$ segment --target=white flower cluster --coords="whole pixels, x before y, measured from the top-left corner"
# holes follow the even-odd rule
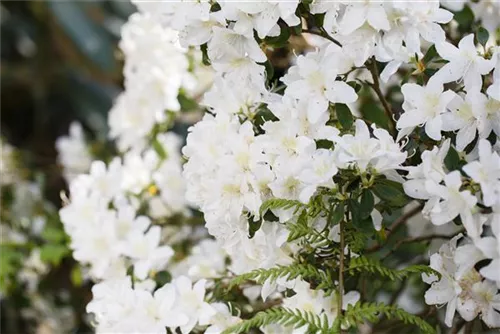
[[[178,138],[172,133],[157,136],[158,141],[168,155],[163,161],[153,148],[141,154],[127,152],[122,160],[116,157],[108,166],[102,161],[93,161],[89,174],[81,174],[70,183],[71,201],[60,210],[60,216],[67,233],[71,238],[71,245],[75,259],[91,266],[91,275],[98,279],[109,278],[124,275],[126,270],[126,260],[134,264],[134,275],[141,279],[145,279],[150,271],[162,269],[174,253],[169,246],[161,246],[161,226],[152,226],[150,217],[138,214],[139,206],[149,203],[152,217],[167,217],[185,210],[183,185],[178,183],[181,173]],[[153,190],[153,197],[147,189]],[[160,195],[154,195],[157,191]]]
[[[124,30],[121,46],[125,56],[126,89],[110,114],[111,137],[117,140],[124,159],[116,158],[109,163],[93,162],[89,174],[77,177],[71,184],[71,201],[61,211],[61,218],[70,237],[75,259],[90,265],[93,277],[106,280],[94,287],[94,298],[87,310],[95,314],[99,332],[165,332],[165,327],[187,333],[197,326],[208,326],[206,333],[218,333],[241,321],[227,305],[205,303],[205,278],[217,278],[229,271],[234,274],[306,263],[311,257],[343,273],[344,255],[350,260],[358,257],[345,242],[342,223],[359,232],[353,216],[360,213],[374,224],[366,227],[377,241],[385,238],[384,224],[392,196],[374,189],[384,181],[391,191],[402,186],[407,195],[426,203],[422,214],[435,225],[459,223],[467,237],[458,236],[430,257],[430,267],[442,275],[427,274],[422,278],[431,286],[425,296],[426,304],[448,305],[444,324],[451,327],[456,309],[467,322],[479,315],[490,328],[499,326],[500,211],[500,158],[497,151],[500,133],[500,61],[498,48],[477,47],[472,34],[464,37],[456,47],[446,41],[445,25],[453,20],[453,13],[440,7],[440,1],[317,1],[307,4],[296,1],[135,1],[141,13],[133,15]],[[340,314],[361,298],[358,291],[344,291],[343,279],[333,282],[335,294],[329,295],[306,280],[282,276],[259,287],[243,288],[243,294],[252,304],[259,296],[277,298],[284,307],[317,315],[332,325]],[[204,94],[202,104],[210,111],[190,129],[182,154],[188,159],[181,174],[178,139],[169,134],[158,134],[151,143],[151,133],[156,124],[167,122],[165,111],[179,111],[179,91],[189,88],[193,81],[188,49],[198,47],[215,72],[213,86]],[[176,236],[159,227],[153,220],[185,211],[184,198],[202,211],[208,233],[217,240],[200,238],[187,256],[168,267],[174,279],[154,292],[147,279],[165,268],[175,251],[165,244],[167,237],[182,239],[190,230],[175,229]],[[272,47],[268,45],[288,34],[293,27],[294,34],[307,33],[323,36],[319,47],[296,56],[276,85],[269,83]],[[387,129],[365,120],[357,109],[368,94],[357,88],[361,85],[373,88],[386,113]],[[397,76],[400,67],[417,69],[400,88],[404,99],[400,108],[386,101],[379,84]],[[300,328],[266,325],[260,329],[266,333],[311,333],[307,325]],[[433,44],[441,61],[428,71],[422,59]],[[297,209],[315,205],[324,211],[309,220],[297,216]],[[263,203],[282,200],[294,205],[261,212]],[[291,239],[290,226],[301,225],[307,232]],[[460,11],[464,2],[442,1],[445,7]],[[138,280],[134,285],[124,274],[131,265]],[[336,224],[331,223],[333,204],[342,210]],[[444,162],[452,152],[465,164]],[[311,225],[316,237],[312,243],[306,238]],[[411,146],[422,155],[415,159],[409,152]],[[488,14],[477,14],[477,18],[488,22]],[[368,212],[359,213],[361,204],[371,208]],[[370,68],[371,80],[364,80],[363,75]],[[377,63],[386,63],[379,76]],[[483,5],[471,6],[478,13]]]
[[[446,172],[444,161],[450,147],[450,141],[446,140],[440,148],[434,147],[433,151],[425,151],[422,155],[422,164],[409,168],[409,180],[404,183],[404,189],[408,195],[415,198],[427,200],[423,213],[436,226],[450,223],[459,217],[468,237],[466,243],[456,246],[461,234],[455,238],[448,244],[442,246],[439,252],[431,256],[431,267],[442,275],[440,280],[437,276],[424,277],[425,282],[432,285],[425,295],[427,304],[448,304],[445,322],[450,327],[456,309],[465,320],[470,321],[480,313],[484,322],[491,327],[500,327],[500,321],[494,309],[500,310],[500,296],[497,292],[497,287],[500,287],[500,273],[498,269],[500,264],[500,156],[485,139],[479,141],[478,149],[479,159],[470,162],[462,167],[466,178],[461,175],[459,171]],[[491,259],[490,263],[477,271],[474,266],[483,259]],[[471,188],[477,192],[473,195],[470,190],[461,190],[466,181],[478,186]],[[491,212],[486,214],[482,208],[490,207]]]
[[[68,136],[59,137],[56,141],[56,148],[58,152],[58,161],[63,168],[63,175],[67,183],[69,183],[77,176],[82,173],[87,173],[92,162],[92,157],[87,146],[82,125],[77,122],[73,122],[70,126]]]
[[[98,324],[97,331],[101,333],[165,333],[166,326],[174,330],[178,327],[183,334],[190,333],[197,323],[201,325],[211,324],[211,319],[216,313],[215,309],[209,304],[204,301],[205,295],[205,280],[199,280],[194,286],[190,279],[185,276],[181,276],[166,284],[152,293],[146,284],[133,286],[130,277],[123,278],[116,280],[108,280],[95,285],[92,289],[93,299],[87,306],[87,310],[95,315],[95,319]]]
[[[117,98],[116,102],[109,115],[110,137],[117,140],[117,144],[122,152],[130,148],[141,148],[146,144],[145,139],[151,132],[155,124],[164,122],[167,120],[165,111],[178,112],[180,108],[178,97],[180,89],[193,90],[196,86],[196,81],[189,71],[190,63],[188,55],[189,51],[179,45],[177,32],[163,25],[157,20],[145,13],[134,13],[122,29],[122,38],[120,45],[125,61],[124,70],[125,84],[125,91]]]

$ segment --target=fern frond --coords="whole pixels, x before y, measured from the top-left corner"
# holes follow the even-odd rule
[[[366,321],[374,323],[378,322],[380,320],[379,316],[384,315],[389,319],[397,319],[406,324],[411,324],[420,328],[423,333],[430,334],[436,333],[435,329],[428,323],[416,315],[411,314],[400,308],[382,303],[358,303],[354,305],[349,305],[343,316],[343,321],[352,326],[358,323],[361,323]]]
[[[230,289],[243,283],[246,281],[254,281],[259,284],[264,284],[268,279],[272,282],[276,281],[279,278],[286,277],[289,281],[299,277],[305,280],[313,280],[318,281],[320,285],[318,288],[330,289],[334,288],[334,283],[330,275],[310,264],[300,264],[296,263],[288,266],[279,266],[268,269],[257,269],[233,278],[229,283],[228,289]]]
[[[277,209],[282,209],[286,210],[295,207],[298,209],[306,207],[306,205],[297,200],[280,199],[276,198],[272,198],[265,201],[260,207],[260,212],[261,216],[267,212],[268,210]]]
[[[424,265],[412,265],[401,270],[397,270],[385,267],[377,260],[362,256],[351,259],[349,267],[344,271],[350,274],[354,274],[362,272],[368,272],[373,274],[377,274],[384,277],[388,278],[392,280],[400,280],[405,278],[411,274],[417,273],[436,274],[434,270],[428,266]]]
[[[309,327],[307,333],[327,333],[329,325],[326,317],[322,318],[311,312],[281,307],[275,307],[258,313],[252,318],[241,322],[225,330],[222,334],[248,333],[253,328],[257,328],[272,324],[278,324],[289,327],[298,328],[305,326]]]

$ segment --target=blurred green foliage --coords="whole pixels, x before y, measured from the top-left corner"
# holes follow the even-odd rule
[[[121,26],[135,9],[128,1],[99,1],[4,1],[0,2],[1,54],[0,72],[1,78],[0,114],[1,118],[1,136],[19,150],[21,163],[26,170],[28,179],[34,180],[40,173],[44,178],[44,197],[50,199],[56,207],[60,206],[59,192],[66,187],[56,162],[55,140],[68,132],[69,124],[75,120],[80,121],[91,138],[105,139],[107,130],[107,114],[116,96],[122,88],[122,58],[117,47]],[[55,222],[44,231],[41,239],[49,241],[41,249],[42,260],[51,264],[53,269],[40,283],[41,290],[57,293],[63,290],[69,291],[70,302],[78,319],[72,332],[90,332],[89,328],[84,320],[84,308],[91,296],[88,283],[82,282],[82,274],[69,255],[59,222]],[[21,318],[21,309],[30,304],[21,288],[9,296],[3,296],[1,303],[1,333],[28,333],[36,331],[34,326]],[[19,261],[19,253],[2,250],[0,270],[14,270],[12,265]]]

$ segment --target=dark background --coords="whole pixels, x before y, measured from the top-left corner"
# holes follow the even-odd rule
[[[1,137],[20,151],[19,157],[24,168],[33,173],[43,173],[45,181],[44,194],[56,207],[60,206],[59,194],[66,186],[61,175],[61,169],[56,160],[55,140],[62,135],[67,134],[70,123],[75,120],[81,122],[89,138],[105,140],[107,129],[107,114],[116,96],[122,89],[122,58],[117,46],[121,26],[135,9],[128,1],[0,1],[0,35],[1,47],[0,80],[1,94],[0,99]],[[85,306],[91,296],[89,283],[79,287],[72,287],[70,276],[73,260],[66,258],[61,265],[46,278],[39,288],[54,291],[68,289],[77,319],[73,332],[89,332],[88,322],[83,319]],[[1,301],[0,333],[33,333],[33,327],[21,318],[20,309],[27,303],[21,290]]]

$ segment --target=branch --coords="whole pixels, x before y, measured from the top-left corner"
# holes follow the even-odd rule
[[[329,40],[330,41],[339,46],[342,47],[342,44],[328,34],[324,29],[325,28],[321,28],[320,31],[311,30],[307,29],[303,29],[302,31],[303,33],[307,33],[319,36]]]
[[[457,235],[457,233],[461,233],[459,232],[450,235],[438,234],[433,234],[424,236],[407,238],[401,240],[396,243],[385,257],[387,257],[392,254],[402,245],[408,243],[418,242],[425,241],[430,241],[434,239],[450,239]]]
[[[424,205],[421,202],[419,205],[401,216],[393,222],[389,229],[389,230],[386,235],[386,239],[387,239],[403,224],[409,219],[416,215],[417,214],[421,211]],[[380,249],[385,245],[383,244],[377,244],[365,250],[368,252],[372,252],[376,251]]]
[[[339,258],[340,256],[339,267],[339,283],[338,288],[339,286],[338,305],[338,313],[337,317],[340,319],[342,312],[343,299],[344,287],[343,273],[344,269],[344,250],[345,246],[344,231],[344,219],[342,219],[339,224],[340,224],[339,232],[340,236],[340,253]]]
[[[390,133],[396,135],[396,125],[393,116],[392,108],[387,101],[382,91],[381,91],[379,79],[379,75],[376,62],[374,57],[372,57],[371,63],[369,67],[368,67],[371,73],[374,83],[369,85],[372,87],[382,104],[386,115],[389,121],[388,125]]]

